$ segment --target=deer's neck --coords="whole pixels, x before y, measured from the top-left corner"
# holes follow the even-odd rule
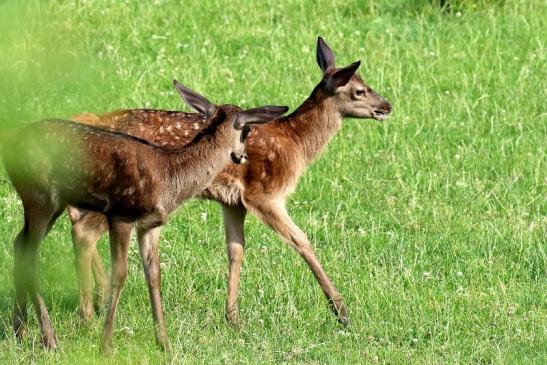
[[[328,144],[331,139],[337,132],[341,126],[342,118],[333,101],[329,98],[320,100],[312,95],[307,100],[282,122],[282,127],[286,132],[295,142],[307,163],[312,162],[322,151]]]
[[[227,127],[222,125],[218,127],[217,131],[213,134],[203,136],[197,141],[176,152],[173,152],[168,155],[166,168],[164,172],[164,177],[168,182],[169,198],[165,205],[171,205],[173,209],[183,201],[199,193],[204,188],[211,183],[214,178],[230,161],[231,141],[234,132],[230,125]]]

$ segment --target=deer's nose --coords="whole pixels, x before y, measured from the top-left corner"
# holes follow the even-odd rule
[[[375,108],[373,112],[376,114],[381,115],[387,116],[388,115],[391,113],[392,109],[391,105],[387,102],[385,102],[379,107]]]

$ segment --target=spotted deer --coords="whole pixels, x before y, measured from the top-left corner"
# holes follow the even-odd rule
[[[339,321],[345,325],[348,321],[348,310],[342,298],[320,264],[306,235],[292,220],[286,208],[286,200],[293,192],[301,175],[321,152],[340,128],[343,117],[370,118],[382,121],[392,113],[390,104],[369,87],[356,72],[360,65],[359,61],[337,69],[333,52],[320,36],[317,42],[316,58],[323,75],[322,79],[309,96],[293,113],[266,125],[255,128],[250,132],[245,143],[250,163],[243,165],[229,164],[198,197],[218,201],[222,207],[229,264],[228,291],[225,313],[228,322],[236,326],[240,324],[237,301],[241,267],[244,253],[244,223],[247,212],[251,212],[272,229],[301,255],[312,271]],[[169,114],[167,120],[163,111],[149,111],[135,109],[101,115],[87,114],[75,117],[80,122],[101,125],[160,143],[172,145],[186,143],[199,129],[188,114]],[[103,268],[94,244],[108,228],[105,218],[97,213],[82,215],[73,210],[70,215],[73,223],[74,242],[76,247],[85,242],[86,262],[92,262],[97,284],[102,291],[106,290]],[[86,282],[87,298],[80,299],[91,309],[89,300],[91,283]],[[180,123],[180,129],[167,131],[165,124],[172,125],[175,119]],[[84,315],[91,315],[91,310],[87,309]]]
[[[37,273],[39,245],[67,205],[103,213],[108,222],[112,265],[110,297],[100,346],[107,355],[112,352],[114,318],[118,301],[127,275],[128,248],[132,227],[136,228],[140,251],[150,298],[157,342],[164,349],[170,348],[164,321],[160,293],[160,278],[158,242],[161,227],[165,224],[170,213],[184,201],[201,192],[230,161],[238,163],[246,159],[244,141],[252,125],[269,122],[287,111],[288,107],[268,106],[247,110],[231,105],[214,105],[198,94],[175,82],[177,88],[186,101],[200,111],[200,118],[205,119],[207,127],[199,131],[187,145],[177,148],[167,148],[127,134],[62,120],[47,120],[31,124],[16,132],[12,142],[4,146],[3,155],[8,175],[22,201],[24,212],[24,226],[14,242],[14,277],[16,298],[13,319],[14,334],[20,339],[24,336],[27,317],[26,307],[28,294],[37,312],[43,343],[46,348],[56,348],[57,342],[47,309],[38,289],[39,281]]]

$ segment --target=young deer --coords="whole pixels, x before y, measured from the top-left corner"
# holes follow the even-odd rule
[[[27,316],[26,307],[28,293],[38,315],[44,346],[55,349],[57,342],[45,304],[39,292],[37,269],[39,244],[67,205],[103,212],[108,220],[112,266],[110,299],[101,341],[103,351],[109,354],[112,350],[113,325],[117,305],[127,274],[127,255],[132,227],[136,226],[141,256],[148,285],[157,343],[166,350],[169,345],[164,322],[160,294],[160,280],[159,257],[157,252],[160,229],[166,222],[169,214],[185,200],[202,191],[231,160],[237,163],[245,159],[244,140],[252,125],[266,123],[286,112],[288,107],[268,106],[244,111],[233,105],[214,106],[204,98],[179,84],[175,84],[186,101],[202,112],[202,118],[208,118],[208,127],[200,132],[188,145],[175,149],[167,149],[129,135],[65,121],[49,120],[34,123],[17,132],[13,141],[3,152],[7,172],[22,201],[24,212],[24,226],[14,242],[14,273],[16,297],[13,320],[15,334],[20,338],[24,335]]]
[[[148,141],[159,146],[175,148],[184,146],[191,142],[201,130],[209,126],[212,120],[203,117],[204,110],[200,109],[200,105],[195,103],[186,103],[191,107],[196,109],[197,113],[188,113],[177,111],[170,111],[143,109],[123,110],[113,112],[99,116],[89,113],[70,118],[74,121],[128,134]],[[103,234],[108,231],[107,217],[102,213],[75,207],[69,205],[67,210],[69,217],[73,224],[72,233],[75,253],[77,278],[80,293],[79,310],[82,320],[88,324],[91,320],[94,312],[93,301],[93,289],[92,276],[96,281],[97,307],[104,307],[108,285],[107,275],[96,247],[96,243]],[[175,84],[175,88],[186,102],[185,91]]]
[[[286,200],[294,190],[300,176],[320,153],[339,129],[343,118],[348,117],[385,120],[391,112],[390,104],[369,87],[356,72],[360,65],[359,61],[342,68],[336,68],[333,52],[320,36],[317,45],[317,61],[323,73],[323,78],[305,102],[290,115],[258,128],[253,129],[246,140],[246,147],[250,163],[243,165],[229,164],[199,196],[203,198],[215,200],[222,205],[229,265],[228,296],[226,303],[226,319],[236,327],[239,323],[237,299],[244,248],[244,222],[247,210],[254,214],[276,232],[303,257],[318,281],[328,301],[341,323],[346,324],[348,320],[348,311],[340,295],[322,268],[305,233],[292,221],[285,207]],[[165,129],[157,118],[165,113],[161,111],[148,111],[144,117],[141,109],[101,115],[87,114],[75,118],[81,122],[102,125],[161,143],[177,144],[170,134],[150,132]],[[95,243],[108,228],[106,221],[97,214],[90,216],[71,214],[75,246],[84,241],[89,256],[93,256],[93,267],[97,283],[104,291],[101,261],[95,249]],[[179,117],[181,128],[173,132],[181,141],[197,132],[197,125],[183,122],[186,115]]]

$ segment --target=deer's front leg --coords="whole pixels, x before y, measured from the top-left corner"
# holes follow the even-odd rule
[[[161,227],[147,228],[138,227],[138,233],[139,249],[146,279],[147,281],[153,317],[155,324],[155,329],[156,341],[162,350],[169,351],[170,347],[164,320],[164,315],[161,300],[161,277],[159,256],[158,249],[158,244]]]
[[[112,345],[113,339],[113,328],[116,309],[123,286],[127,277],[128,267],[128,248],[130,241],[130,235],[133,224],[130,222],[110,217],[109,222],[110,248],[112,265],[111,270],[111,288],[107,314],[101,338],[101,347],[104,354],[109,355],[114,351]]]
[[[278,234],[298,252],[305,261],[315,276],[339,322],[345,325],[349,323],[349,317],[348,310],[344,302],[342,297],[338,292],[330,279],[323,270],[306,235],[292,220],[288,214],[284,205],[274,200],[268,201],[253,202],[246,207],[249,209]]]
[[[226,319],[232,326],[239,327],[238,293],[240,280],[240,271],[244,254],[244,224],[246,213],[246,209],[241,205],[235,207],[231,207],[222,205],[226,241],[229,264],[228,291],[228,295],[226,303],[225,314]]]

